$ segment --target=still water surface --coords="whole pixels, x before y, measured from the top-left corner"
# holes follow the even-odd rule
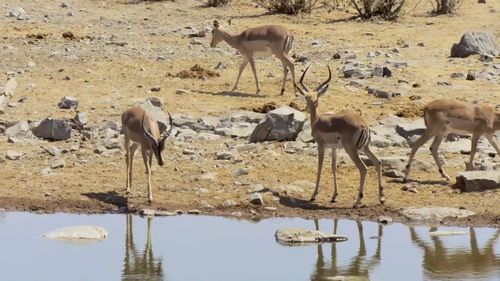
[[[186,216],[145,218],[128,215],[86,215],[60,214],[42,215],[14,212],[0,214],[0,280],[12,281],[23,280],[55,281],[60,280],[190,280],[194,281],[211,280],[324,280],[337,275],[358,276],[365,280],[500,280],[500,230],[491,228],[471,228],[439,227],[439,230],[465,230],[467,235],[434,237],[429,234],[430,227],[399,224],[380,225],[375,222],[325,219],[317,221],[301,219],[269,219],[258,222],[203,216]],[[349,241],[330,244],[291,247],[278,244],[274,237],[275,229],[282,227],[319,228],[322,232],[333,233],[336,225],[337,233],[348,235]],[[40,238],[41,234],[61,227],[74,225],[97,225],[106,228],[110,234],[107,240],[90,244],[72,244]]]

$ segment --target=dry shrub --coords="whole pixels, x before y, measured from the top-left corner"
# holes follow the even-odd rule
[[[220,7],[229,5],[232,1],[233,0],[207,0],[205,5],[208,7]]]
[[[452,14],[457,12],[460,7],[462,3],[462,0],[432,0],[434,1],[430,3],[435,3],[433,14]]]
[[[368,19],[374,17],[380,17],[386,20],[395,20],[399,16],[402,9],[405,4],[405,0],[351,0],[351,2],[361,18]]]
[[[296,15],[302,13],[310,13],[315,7],[318,4],[319,0],[257,0],[256,2],[263,7],[272,13],[276,13],[292,15]]]

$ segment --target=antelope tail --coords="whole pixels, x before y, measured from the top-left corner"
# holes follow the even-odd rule
[[[292,36],[294,35],[288,35],[285,40],[283,48],[285,54],[288,54],[290,51],[292,47],[294,37]]]

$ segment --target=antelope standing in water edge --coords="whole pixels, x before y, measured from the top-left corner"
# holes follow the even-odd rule
[[[303,83],[304,78],[310,66],[308,66],[300,78],[300,84],[302,88],[295,86],[305,98],[307,104],[306,111],[310,113],[310,118],[312,135],[317,144],[318,152],[318,165],[316,186],[310,201],[314,201],[319,191],[320,180],[326,146],[332,148],[332,168],[334,184],[334,193],[330,202],[336,202],[338,194],[337,189],[336,163],[337,153],[336,149],[343,148],[357,167],[360,173],[360,182],[358,198],[353,206],[355,208],[359,206],[363,198],[363,192],[367,170],[367,168],[359,156],[359,152],[362,151],[368,156],[376,168],[378,176],[379,194],[379,199],[382,204],[385,201],[381,176],[381,164],[377,157],[369,150],[370,138],[370,131],[366,122],[358,115],[348,111],[344,111],[340,113],[328,113],[318,116],[317,110],[319,98],[327,92],[331,78],[331,71],[328,65],[329,76],[327,80],[322,83],[312,91]]]
[[[153,195],[151,183],[151,167],[154,154],[160,166],[163,166],[162,152],[164,149],[166,140],[170,135],[172,131],[173,125],[172,119],[169,113],[170,128],[161,134],[159,128],[157,120],[145,110],[139,107],[134,107],[122,113],[122,126],[124,131],[126,155],[127,173],[126,191],[129,195],[131,191],[133,159],[136,151],[140,145],[142,155],[148,178],[148,195],[149,203],[151,204],[153,200]]]

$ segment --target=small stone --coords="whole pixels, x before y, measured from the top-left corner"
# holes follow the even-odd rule
[[[5,156],[7,159],[12,160],[19,160],[24,154],[23,152],[16,150],[7,150]]]
[[[63,2],[60,7],[65,8],[69,8],[69,5],[67,3]]]
[[[481,55],[479,59],[482,62],[489,62],[493,61],[493,57],[489,55]]]
[[[249,171],[243,168],[238,168],[234,170],[233,169],[232,175],[236,177],[239,177],[244,175],[248,175],[249,173]]]
[[[190,42],[191,45],[202,45],[203,43],[203,42],[197,39],[192,39]]]
[[[219,62],[216,66],[215,69],[219,70],[222,69],[227,69],[226,63],[225,65],[223,62]]]
[[[257,192],[253,192],[255,193],[251,193],[248,197],[249,202],[255,205],[264,205],[264,203],[263,198],[261,194]]]
[[[184,89],[178,89],[176,92],[176,94],[180,95],[188,93],[188,91]]]
[[[392,223],[393,219],[391,217],[387,216],[379,216],[377,219],[377,221],[384,224],[391,223]]]
[[[182,153],[182,154],[187,155],[194,155],[195,153],[195,151],[190,149],[187,149],[187,148],[183,150]]]
[[[47,167],[49,168],[45,168],[41,170],[41,175],[46,175],[51,173],[51,168]]]
[[[196,215],[201,214],[201,211],[196,209],[190,209],[192,210],[188,210],[187,213],[189,214]]]
[[[420,88],[421,86],[421,84],[419,83],[416,83],[412,84],[412,87],[415,88]]]
[[[60,101],[58,105],[59,105],[59,108],[64,109],[75,109],[77,108],[79,104],[79,100],[77,98],[70,96],[64,96]]]
[[[226,199],[223,203],[223,207],[228,208],[233,207],[237,205],[236,201],[235,201],[231,199],[227,200]]]
[[[56,160],[52,163],[51,168],[54,169],[64,168],[65,167],[65,163],[64,159],[59,159],[57,160]]]
[[[417,46],[421,47],[425,47],[425,43],[421,42],[420,42],[416,44],[418,45]]]
[[[319,46],[321,43],[321,41],[319,40],[313,40],[311,44],[311,45],[315,46]]]
[[[341,57],[342,56],[338,53],[336,53],[333,55],[333,59],[340,59]]]
[[[61,155],[61,151],[58,147],[54,146],[47,146],[49,147],[44,147],[44,150],[48,153],[53,156],[59,156]]]
[[[27,64],[27,66],[31,68],[36,66],[36,63],[32,61],[29,61]]]
[[[391,51],[394,53],[400,53],[400,50],[397,48],[393,48]]]
[[[151,90],[151,92],[160,92],[161,88],[162,87],[152,87]]]
[[[74,120],[76,121],[82,125],[83,125],[87,124],[88,120],[88,114],[86,113],[80,112],[75,115]]]
[[[467,80],[471,81],[476,80],[477,75],[478,74],[472,71],[470,71],[467,73],[466,80]]]
[[[452,83],[447,81],[439,81],[438,80],[437,85],[442,86],[452,86]]]

